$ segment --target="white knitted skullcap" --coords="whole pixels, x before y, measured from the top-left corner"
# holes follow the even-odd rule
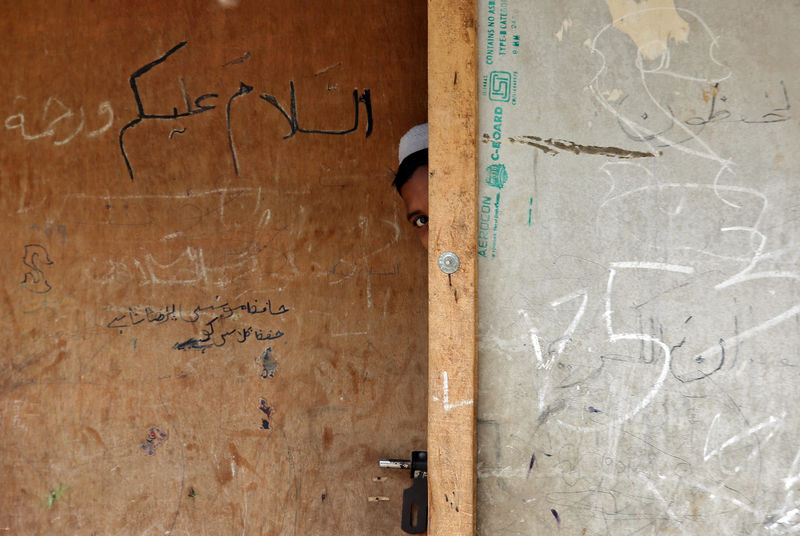
[[[423,123],[413,127],[400,139],[398,154],[400,164],[409,155],[421,150],[428,148],[428,123]]]

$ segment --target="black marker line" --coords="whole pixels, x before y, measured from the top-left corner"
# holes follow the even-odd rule
[[[303,129],[299,126],[299,122],[297,112],[296,93],[293,81],[290,81],[291,99],[291,105],[292,119],[298,131],[303,133],[314,134],[343,135],[353,132],[358,128],[359,118],[359,100],[358,90],[353,90],[353,100],[355,111],[354,116],[354,126],[349,129],[336,131],[324,130]],[[370,100],[368,90],[365,91],[367,100]],[[371,103],[369,113],[371,114]]]
[[[365,89],[362,93],[361,97],[359,97],[359,101],[364,102],[367,114],[367,128],[365,138],[370,136],[372,132],[373,128],[373,113],[371,99],[371,94],[369,89]]]
[[[526,478],[529,478],[530,475],[535,463],[536,458],[535,453],[531,455],[531,457]]]
[[[232,95],[228,101],[226,108],[226,116],[228,135],[229,146],[232,157],[235,173],[239,177],[239,169],[238,160],[235,148],[231,126],[231,107],[233,100],[249,93],[253,90],[253,86],[247,86],[244,82],[240,82],[240,86],[237,92]]]
[[[173,47],[160,57],[137,70],[130,76],[129,83],[133,92],[137,107],[138,117],[121,128],[119,136],[119,146],[132,182],[134,179],[134,173],[124,145],[124,136],[127,131],[141,122],[144,118],[148,117],[144,112],[142,100],[139,94],[136,79],[149,71],[156,66],[166,61],[166,59],[188,43],[183,41]]]
[[[278,102],[276,98],[273,96],[265,93],[259,96],[261,98],[275,107],[283,116],[289,124],[291,131],[288,135],[283,136],[283,139],[287,139],[293,137],[297,130],[296,126],[292,119]]]
[[[136,83],[136,79],[149,71],[156,66],[166,61],[166,59],[188,43],[184,41],[176,45],[160,57],[137,70],[130,77],[129,82],[134,94],[137,105],[139,118],[143,118],[147,115],[144,113],[143,106]]]
[[[134,173],[129,159],[126,152],[124,144],[124,135],[127,131],[129,129],[135,126],[143,120],[141,118],[137,118],[132,121],[124,126],[121,130],[119,136],[119,143],[122,155],[125,162],[128,173],[132,182],[134,181]]]

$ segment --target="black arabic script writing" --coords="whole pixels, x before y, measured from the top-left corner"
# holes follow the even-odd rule
[[[134,170],[125,147],[125,135],[129,130],[146,121],[171,120],[190,117],[217,109],[216,100],[220,97],[219,93],[205,93],[193,99],[189,95],[181,78],[181,89],[186,108],[183,112],[174,107],[172,111],[159,113],[146,111],[138,87],[139,79],[156,67],[164,63],[174,54],[188,44],[184,41],[174,46],[164,54],[135,71],[130,77],[129,81],[137,107],[137,117],[123,126],[119,134],[120,149],[131,180],[135,177]],[[301,126],[298,116],[298,107],[294,81],[289,81],[290,105],[288,111],[273,95],[266,93],[260,95],[261,99],[275,108],[288,123],[289,131],[283,138],[288,139],[298,134],[343,135],[355,132],[358,128],[360,120],[359,105],[364,104],[366,114],[366,128],[365,137],[370,137],[373,127],[373,115],[370,89],[365,89],[359,93],[358,89],[353,90],[354,123],[352,127],[333,129],[310,128]],[[231,123],[231,113],[235,101],[254,92],[254,87],[240,80],[239,85],[228,98],[225,107],[228,143],[234,171],[239,176],[239,163]],[[183,133],[186,129],[180,130],[173,129],[170,136],[175,133]]]

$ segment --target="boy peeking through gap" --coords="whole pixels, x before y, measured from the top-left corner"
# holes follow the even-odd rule
[[[406,207],[408,221],[413,225],[420,240],[427,250],[428,243],[428,124],[424,123],[413,127],[402,137],[399,144],[398,155],[399,165],[393,183],[404,202]]]

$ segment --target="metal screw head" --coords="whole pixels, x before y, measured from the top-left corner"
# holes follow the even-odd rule
[[[438,260],[438,265],[441,271],[447,274],[453,274],[459,269],[460,265],[460,261],[458,257],[455,253],[447,251],[441,254]]]

